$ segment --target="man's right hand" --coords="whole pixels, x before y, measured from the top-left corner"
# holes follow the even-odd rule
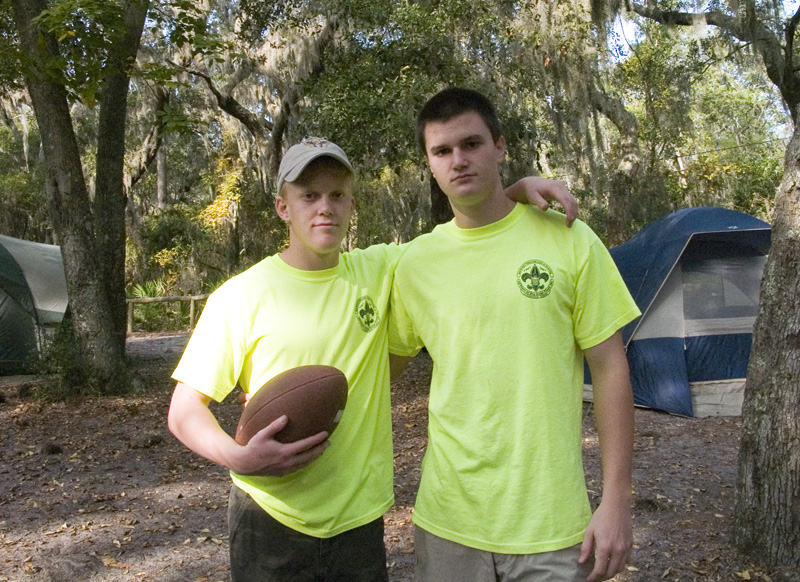
[[[322,432],[307,438],[291,443],[281,443],[275,439],[275,435],[286,426],[288,419],[285,415],[277,419],[253,436],[246,446],[241,446],[234,459],[231,459],[231,470],[240,475],[283,476],[303,468],[318,458],[330,444],[327,432]]]

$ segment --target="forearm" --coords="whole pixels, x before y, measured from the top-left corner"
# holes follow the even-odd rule
[[[192,451],[205,458],[226,468],[235,470],[237,449],[243,448],[231,438],[222,428],[208,407],[209,398],[197,395],[193,389],[180,383],[173,394],[168,416],[168,426],[173,435]]]
[[[329,444],[326,431],[286,445],[277,441],[274,436],[285,427],[288,421],[287,415],[283,415],[255,434],[245,446],[240,445],[222,429],[208,407],[211,399],[185,384],[179,383],[174,391],[168,417],[169,430],[187,447],[203,457],[242,475],[282,476],[295,471],[311,463],[322,454]]]
[[[632,487],[631,478],[634,425],[633,414],[633,401],[628,378],[620,377],[615,379],[610,379],[608,383],[595,384],[594,400],[595,414],[602,461],[603,483],[603,500],[611,500],[629,505]]]
[[[618,333],[595,349],[587,350],[587,359],[589,363],[593,381],[595,415],[602,461],[603,481],[603,499],[618,501],[626,504],[630,503],[634,426],[633,401],[628,365],[620,334]]]

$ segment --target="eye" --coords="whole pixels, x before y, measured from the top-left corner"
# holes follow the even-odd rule
[[[474,150],[478,148],[481,144],[482,143],[478,140],[469,140],[471,141],[467,141],[464,145],[464,149],[467,150]]]

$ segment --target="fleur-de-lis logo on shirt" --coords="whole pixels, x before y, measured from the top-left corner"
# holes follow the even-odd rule
[[[552,269],[547,264],[540,260],[533,259],[526,262],[520,267],[517,273],[517,283],[522,294],[528,297],[537,299],[545,297],[550,294],[554,281],[554,274]]]
[[[380,315],[374,301],[368,296],[361,296],[356,302],[356,306],[355,313],[361,327],[364,332],[368,332],[377,327],[380,322]]]

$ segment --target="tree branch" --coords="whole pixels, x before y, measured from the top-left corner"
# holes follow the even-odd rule
[[[189,73],[204,80],[209,90],[214,97],[219,107],[224,111],[241,122],[256,139],[267,139],[272,129],[272,123],[255,115],[228,93],[218,89],[209,75],[201,71],[190,69],[184,69]]]
[[[745,40],[739,35],[747,35],[739,20],[720,11],[712,11],[695,13],[671,11],[664,11],[658,8],[631,3],[630,10],[641,16],[668,26],[694,26],[700,19],[710,25],[716,26],[732,33],[741,40]]]
[[[147,169],[153,161],[163,144],[163,121],[158,117],[157,112],[162,111],[167,104],[169,95],[162,87],[155,87],[156,99],[153,110],[157,113],[149,132],[138,151],[132,156],[128,165],[128,171],[126,174],[125,183],[126,193],[130,191],[146,173]]]
[[[787,59],[785,49],[780,42],[780,37],[755,17],[750,9],[746,21],[733,17],[719,11],[693,13],[670,11],[663,11],[657,8],[631,2],[629,10],[643,17],[668,26],[694,26],[700,19],[709,25],[717,27],[743,42],[751,42],[759,51],[768,76],[781,93],[794,118],[800,103],[800,81],[791,69],[791,56]]]
[[[784,36],[785,42],[785,53],[786,57],[785,72],[785,77],[788,78],[792,76],[794,72],[794,67],[793,63],[794,59],[793,47],[794,41],[794,37],[798,24],[800,21],[800,6],[787,24]]]
[[[238,85],[244,81],[253,72],[254,68],[253,62],[248,59],[232,74],[223,88],[223,92],[228,95],[232,93]]]
[[[305,46],[299,56],[296,71],[294,76],[297,80],[289,84],[281,100],[280,108],[275,116],[275,122],[269,144],[270,176],[274,177],[277,175],[282,141],[288,128],[291,116],[302,96],[302,90],[303,82],[320,74],[324,71],[323,56],[326,48],[332,43],[339,26],[338,17],[332,16],[326,20],[324,27],[318,36],[312,42]]]

